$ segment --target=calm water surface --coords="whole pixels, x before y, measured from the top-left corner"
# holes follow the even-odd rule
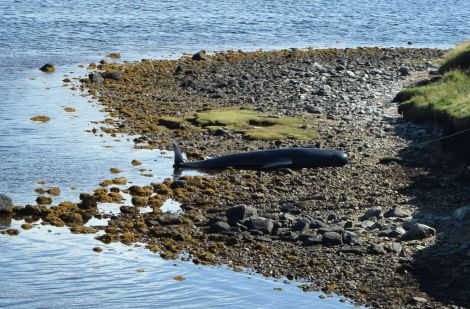
[[[91,192],[101,180],[113,177],[109,172],[110,167],[120,168],[133,183],[144,184],[173,176],[171,153],[133,149],[132,137],[120,136],[116,138],[96,136],[86,131],[101,125],[91,122],[103,120],[105,116],[92,101],[62,86],[62,78],[86,73],[76,65],[98,61],[109,52],[120,51],[126,60],[153,57],[169,57],[202,49],[211,50],[304,47],[404,46],[411,41],[415,47],[449,47],[470,37],[470,0],[434,1],[422,0],[372,1],[266,1],[255,0],[247,1],[120,1],[103,2],[86,0],[80,1],[19,0],[0,2],[0,167],[0,193],[9,194],[17,204],[33,203],[36,197],[34,190],[40,180],[47,181],[46,187],[59,186],[63,193],[53,201],[77,200],[79,192]],[[168,307],[189,308],[212,307],[264,308],[283,307],[314,308],[344,308],[350,306],[332,298],[320,300],[317,293],[304,293],[293,284],[286,284],[220,268],[199,267],[183,262],[165,261],[144,249],[116,245],[104,246],[104,253],[96,254],[90,249],[100,244],[90,236],[69,234],[65,229],[37,226],[14,237],[0,235],[0,307]],[[36,69],[47,62],[55,63],[59,69],[53,74],[44,74]],[[43,124],[30,121],[30,117],[40,114],[49,115],[53,120]],[[21,223],[2,220],[0,226],[18,227]],[[135,158],[144,164],[137,169],[129,163]],[[171,279],[176,275],[183,275],[188,279],[180,282]],[[65,113],[64,107],[75,107],[76,113]],[[143,177],[140,168],[154,177]],[[272,290],[280,286],[283,291]]]

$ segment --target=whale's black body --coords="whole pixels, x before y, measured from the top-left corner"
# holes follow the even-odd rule
[[[348,161],[348,157],[344,152],[336,150],[327,150],[315,148],[284,148],[231,154],[199,161],[188,162],[184,162],[180,149],[176,144],[173,144],[175,155],[175,159],[174,168],[181,168],[206,169],[225,169],[231,167],[237,169],[260,170],[267,170],[281,168],[290,168],[295,169],[321,167],[339,167],[345,165]]]

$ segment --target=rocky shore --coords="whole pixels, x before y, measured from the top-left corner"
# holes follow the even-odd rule
[[[294,146],[310,146],[339,149],[348,153],[350,164],[340,168],[264,171],[242,171],[230,169],[207,176],[177,177],[159,183],[121,188],[126,182],[121,178],[107,180],[93,193],[80,195],[80,204],[66,203],[51,207],[42,206],[10,207],[14,217],[31,222],[40,218],[53,225],[69,225],[74,232],[94,232],[103,230],[98,239],[104,242],[120,241],[126,244],[142,243],[165,258],[181,258],[204,264],[226,264],[237,270],[247,267],[267,276],[303,280],[302,289],[336,293],[376,308],[434,308],[466,306],[469,302],[470,244],[467,234],[470,222],[469,194],[470,171],[464,163],[455,162],[436,149],[435,144],[421,144],[439,135],[439,130],[432,126],[420,126],[402,121],[392,100],[396,93],[406,86],[428,77],[429,71],[437,69],[432,62],[442,55],[442,50],[359,48],[358,49],[292,50],[265,52],[232,52],[209,54],[202,52],[175,60],[90,64],[90,77],[82,79],[80,87],[97,98],[110,116],[94,133],[127,133],[140,136],[134,140],[136,147],[169,149],[171,142],[177,142],[191,159],[250,150]],[[234,107],[247,109],[274,117],[295,117],[309,122],[303,129],[316,131],[316,139],[248,139],[243,131],[232,131],[221,123],[215,129],[202,125],[195,120],[197,112]],[[101,214],[96,207],[99,202],[122,202],[122,193],[131,194],[133,203],[123,202],[120,214],[112,216]],[[180,201],[182,210],[179,214],[160,212],[161,204],[168,198]],[[92,217],[109,218],[108,226],[88,228],[82,226]],[[142,206],[150,206],[154,211],[140,212]]]

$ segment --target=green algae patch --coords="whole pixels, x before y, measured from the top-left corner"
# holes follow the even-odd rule
[[[440,68],[440,72],[446,72],[450,70],[459,69],[464,71],[470,69],[470,41],[465,42],[451,49],[444,55],[443,61]]]
[[[47,122],[51,120],[50,117],[42,115],[37,115],[39,116],[34,116],[30,118],[32,121],[41,122]]]
[[[242,133],[245,138],[255,140],[282,140],[286,139],[303,140],[312,139],[318,137],[318,133],[311,128],[315,123],[311,120],[292,117],[275,117],[263,114],[249,109],[229,108],[223,109],[215,109],[197,113],[195,119],[195,123],[207,129],[211,132],[215,132],[220,129],[225,129],[237,133]]]
[[[114,52],[109,54],[105,57],[116,59],[117,59],[121,58],[121,54],[118,52]]]
[[[442,78],[435,82],[424,86],[405,89],[397,95],[396,100],[400,102],[399,108],[399,112],[402,113],[405,119],[413,122],[436,121],[444,127],[451,129],[456,129],[470,127],[470,72],[451,71],[444,74]]]

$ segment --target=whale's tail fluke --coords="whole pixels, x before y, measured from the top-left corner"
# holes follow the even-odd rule
[[[174,157],[174,166],[179,166],[184,163],[184,160],[181,152],[177,144],[175,143],[173,143]]]

